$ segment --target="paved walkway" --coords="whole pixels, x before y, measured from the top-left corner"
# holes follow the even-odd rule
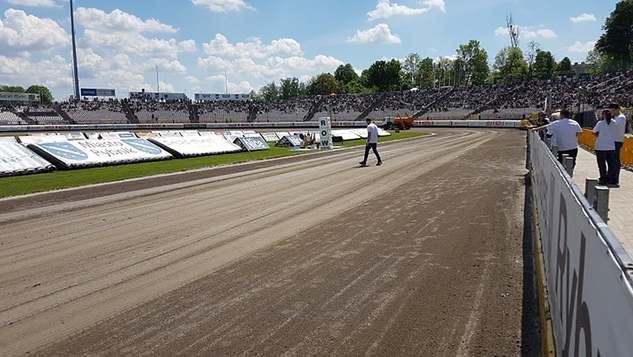
[[[610,188],[610,203],[609,220],[608,225],[612,231],[620,241],[630,256],[633,257],[633,172],[622,169],[620,180],[620,188]],[[596,159],[593,153],[580,149],[574,174],[574,180],[584,193],[585,188],[585,178],[598,178],[599,174]]]

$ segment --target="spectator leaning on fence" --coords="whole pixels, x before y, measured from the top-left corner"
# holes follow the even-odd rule
[[[617,187],[615,180],[615,170],[617,166],[616,159],[615,141],[616,125],[613,119],[612,113],[608,110],[604,110],[602,113],[602,119],[593,127],[593,132],[597,137],[595,148],[597,162],[600,174],[599,185],[607,185],[611,187]]]
[[[621,150],[623,146],[627,124],[627,120],[625,116],[621,112],[621,107],[617,104],[610,104],[609,109],[614,118],[615,130],[615,144],[616,164],[614,176],[614,185],[619,185],[619,180],[621,168]]]
[[[575,167],[578,153],[578,138],[583,131],[580,125],[575,121],[571,119],[572,113],[567,110],[563,110],[559,113],[561,118],[550,125],[550,130],[552,134],[553,140],[558,148],[558,158],[559,162],[563,163],[563,158],[565,154],[573,159],[573,167]]]

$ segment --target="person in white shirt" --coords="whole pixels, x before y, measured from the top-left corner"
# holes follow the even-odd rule
[[[571,119],[571,112],[567,110],[561,110],[560,115],[561,119],[552,123],[549,128],[552,134],[553,142],[555,142],[558,147],[558,159],[562,164],[564,155],[567,155],[573,159],[573,167],[575,167],[578,153],[578,137],[583,131],[580,125],[575,121]]]
[[[368,125],[367,128],[367,135],[368,133],[366,148],[365,146],[364,160],[359,163],[362,167],[366,167],[369,153],[370,149],[372,150],[378,160],[377,165],[378,166],[382,165],[382,161],[380,156],[377,150],[378,138],[378,127],[373,123],[371,119],[368,118],[366,121]]]
[[[627,123],[626,115],[625,117],[621,112],[621,109],[619,105],[615,104],[611,104],[608,108],[612,114],[615,126],[615,147],[616,163],[614,180],[614,185],[619,185],[619,181],[621,168],[621,151],[624,142]]]
[[[599,121],[593,129],[593,132],[597,137],[595,148],[597,162],[600,174],[599,185],[615,186],[616,153],[615,146],[615,137],[616,125],[609,110],[604,110],[602,113],[602,120]]]

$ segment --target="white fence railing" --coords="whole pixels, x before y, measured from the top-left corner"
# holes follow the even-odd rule
[[[633,292],[630,271],[633,262],[617,240],[552,154],[536,133],[529,133],[529,152],[533,186],[539,226],[539,233],[542,245],[551,314],[556,342],[558,356],[629,356],[633,354]]]

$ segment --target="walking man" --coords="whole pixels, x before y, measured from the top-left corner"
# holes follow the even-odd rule
[[[619,105],[615,104],[610,104],[608,107],[612,114],[615,126],[614,128],[615,150],[615,166],[613,178],[614,181],[613,184],[614,187],[619,187],[619,182],[621,167],[621,150],[623,146],[627,124],[627,119],[625,115],[621,113],[621,109]]]
[[[360,162],[361,167],[367,167],[367,162],[370,149],[372,150],[378,160],[377,165],[378,166],[382,165],[382,161],[379,154],[377,150],[378,138],[378,127],[373,123],[371,119],[368,118],[366,121],[368,125],[367,128],[367,143],[365,148],[364,159],[362,162]]]
[[[571,119],[571,112],[567,110],[561,110],[560,115],[561,119],[553,123],[549,127],[551,131],[553,139],[558,147],[558,158],[559,162],[563,163],[563,155],[567,155],[573,159],[573,167],[575,167],[578,153],[578,136],[580,136],[583,131],[580,125],[575,121]]]

